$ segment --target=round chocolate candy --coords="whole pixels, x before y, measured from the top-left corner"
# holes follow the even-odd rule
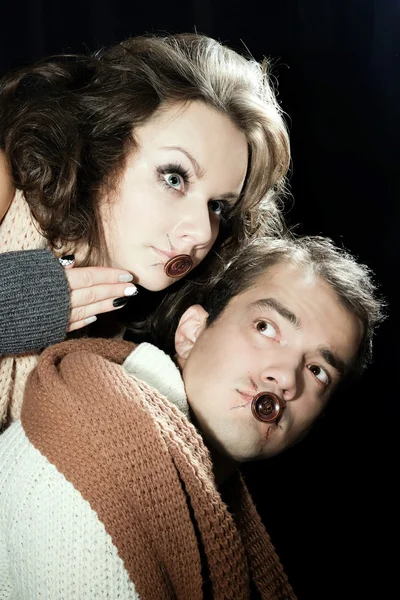
[[[164,270],[167,275],[172,278],[177,278],[182,277],[188,273],[193,267],[193,262],[192,258],[188,255],[184,254],[180,254],[170,259],[164,266]]]
[[[282,400],[276,394],[268,392],[260,392],[253,399],[251,405],[252,412],[254,417],[261,422],[272,423],[278,420],[284,409],[284,405]]]

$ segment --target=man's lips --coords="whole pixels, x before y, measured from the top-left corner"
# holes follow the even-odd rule
[[[257,394],[252,391],[245,390],[241,390],[237,388],[234,390],[245,400],[239,404],[232,407],[233,409],[238,408],[244,408],[251,404],[253,400]]]
[[[266,443],[268,443],[270,438],[274,431],[276,431],[278,426],[277,422],[269,423],[264,423],[258,422],[263,440],[261,447],[262,449]],[[235,390],[241,397],[243,399],[241,403],[236,405],[231,408],[231,410],[236,409],[243,409],[249,406],[252,402],[256,394],[254,391],[242,390],[236,388]]]
[[[235,391],[243,398],[245,402],[234,406],[232,409],[239,408],[244,408],[249,405],[252,401],[254,397],[254,393],[252,392],[236,389]]]
[[[253,391],[247,391],[237,389],[238,393],[245,398],[252,400],[253,399],[255,395]]]

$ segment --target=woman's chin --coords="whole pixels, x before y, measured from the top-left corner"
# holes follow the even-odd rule
[[[163,272],[156,274],[146,273],[138,277],[137,282],[140,286],[148,290],[148,291],[157,292],[161,291],[169,287],[178,280],[177,279],[173,279],[164,274]]]

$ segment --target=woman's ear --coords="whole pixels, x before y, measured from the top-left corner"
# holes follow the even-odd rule
[[[4,153],[0,149],[0,223],[7,212],[12,200],[15,191],[13,186],[9,169]]]
[[[184,361],[188,358],[190,353],[198,338],[206,326],[206,322],[208,314],[203,307],[197,304],[188,308],[182,316],[179,322],[175,335],[175,349],[178,359]]]

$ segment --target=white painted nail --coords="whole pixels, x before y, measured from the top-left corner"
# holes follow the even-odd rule
[[[59,261],[62,267],[66,267],[71,265],[74,264],[75,260],[75,259],[74,255],[67,255],[62,257],[61,258],[60,256]]]
[[[87,318],[83,321],[88,325],[96,321],[97,321],[97,316],[92,316]]]
[[[132,296],[137,294],[138,292],[136,286],[130,286],[126,288],[125,288],[124,292],[124,296]]]
[[[133,280],[133,275],[132,275],[128,273],[124,274],[120,274],[119,277],[119,281],[122,282],[129,282]]]

